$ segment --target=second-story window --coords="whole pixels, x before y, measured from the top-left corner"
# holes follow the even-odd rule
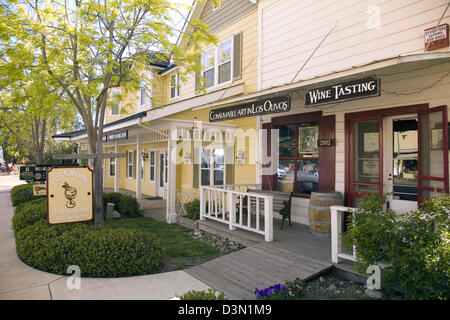
[[[110,98],[112,99],[111,114],[112,116],[116,116],[120,115],[121,102],[120,101],[120,91],[116,90],[112,90],[110,94]]]
[[[231,39],[216,47],[212,48],[208,50],[204,53],[202,58],[203,72],[203,76],[205,79],[204,85],[207,89],[227,82],[231,80],[232,76],[232,43]]]
[[[179,97],[180,93],[180,77],[179,73],[175,73],[177,74],[172,75],[170,79],[170,98],[173,99]]]
[[[152,94],[151,81],[151,77],[152,75],[150,71],[146,71],[148,72],[144,72],[144,76],[142,80],[141,80],[139,93],[137,99],[138,99],[137,106],[140,109],[145,109],[151,107],[151,98]]]

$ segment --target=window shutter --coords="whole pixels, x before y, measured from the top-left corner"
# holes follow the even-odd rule
[[[194,148],[193,163],[193,186],[194,188],[198,188],[200,183],[199,182],[200,159],[200,148]]]
[[[128,168],[129,159],[128,161],[129,157],[129,153],[130,152],[126,151],[126,161],[125,165],[126,171],[125,169],[126,173],[126,177],[129,177]]]
[[[233,38],[233,81],[235,81],[241,79],[242,75],[242,32],[239,33],[234,35]]]
[[[137,165],[136,164],[137,152],[135,149],[133,152],[133,178],[136,178]]]

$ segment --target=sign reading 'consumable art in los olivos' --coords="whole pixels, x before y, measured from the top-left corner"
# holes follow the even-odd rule
[[[313,89],[309,90],[306,94],[306,106],[312,106],[322,104],[339,102],[344,100],[359,99],[368,97],[379,96],[380,94],[380,80],[373,77],[367,77],[369,78],[360,79],[330,86]]]
[[[50,169],[47,173],[47,220],[50,225],[56,224],[71,223],[89,221],[93,220],[93,177],[92,170],[86,167],[61,167]]]
[[[288,96],[282,96],[278,97],[274,97],[263,100],[240,105],[221,108],[210,111],[209,118],[209,122],[215,122],[262,115],[268,114],[285,112],[290,111],[291,106],[290,97]]]

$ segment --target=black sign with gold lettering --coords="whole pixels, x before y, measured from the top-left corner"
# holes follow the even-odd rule
[[[289,96],[280,96],[278,97],[274,97],[263,100],[240,105],[221,108],[210,111],[209,118],[209,122],[216,122],[242,118],[262,115],[269,114],[285,112],[290,111],[291,104]]]
[[[358,99],[380,95],[380,80],[373,77],[367,77],[369,78],[360,79],[325,87],[308,90],[305,98],[306,106],[311,106],[323,104],[339,102],[345,100]]]

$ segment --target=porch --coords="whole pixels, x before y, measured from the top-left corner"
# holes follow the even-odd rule
[[[215,259],[189,269],[184,270],[189,274],[233,299],[255,299],[254,288],[262,289],[278,283],[283,284],[287,281],[291,281],[296,279],[307,280],[327,271],[334,266],[331,260],[331,240],[327,238],[316,237],[311,234],[308,226],[296,223],[291,226],[285,226],[283,230],[280,230],[281,219],[274,219],[273,243],[265,241],[263,236],[241,229],[230,231],[227,226],[217,221],[209,220],[199,222],[200,229],[228,237],[245,245],[244,249]]]

